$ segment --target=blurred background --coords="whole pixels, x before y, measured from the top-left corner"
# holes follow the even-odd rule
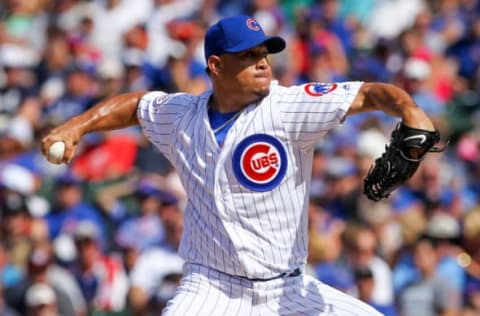
[[[136,0],[0,0],[0,315],[157,315],[173,294],[183,269],[177,250],[183,226],[183,209],[187,198],[174,169],[145,139],[138,128],[88,135],[82,142],[76,159],[69,165],[50,165],[39,153],[39,141],[46,131],[104,98],[120,93],[145,89],[199,93],[210,86],[205,70],[202,41],[206,29],[221,17],[242,13],[255,17],[267,33],[282,35],[288,42],[286,51],[269,57],[276,78],[282,85],[350,80],[389,82],[404,88],[431,117],[442,134],[442,142],[450,141],[446,153],[429,155],[412,179],[383,202],[371,203],[362,194],[362,180],[375,158],[381,154],[397,121],[376,112],[352,117],[317,146],[314,157],[309,216],[310,252],[307,272],[335,287],[369,303],[389,316],[480,315],[480,72],[480,1],[470,0]]]

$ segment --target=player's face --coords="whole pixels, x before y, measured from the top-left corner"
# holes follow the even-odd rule
[[[225,83],[231,81],[229,84],[236,89],[247,95],[255,96],[257,99],[268,95],[270,83],[272,79],[271,67],[267,58],[268,52],[266,46],[262,45],[239,53],[222,54],[223,63],[222,80],[225,79]]]

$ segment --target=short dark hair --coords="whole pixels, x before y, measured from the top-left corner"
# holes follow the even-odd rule
[[[0,203],[0,212],[1,216],[20,215],[30,215],[27,203],[26,202],[26,197],[18,192],[14,191],[6,190],[2,193],[2,199]]]
[[[361,266],[357,266],[359,267],[355,267],[353,272],[355,280],[369,279],[373,278],[373,273],[369,267]]]

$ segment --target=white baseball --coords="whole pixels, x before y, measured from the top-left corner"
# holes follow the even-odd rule
[[[61,163],[62,160],[65,153],[65,143],[62,141],[58,141],[54,143],[49,147],[48,156],[48,160],[52,162],[57,164]]]

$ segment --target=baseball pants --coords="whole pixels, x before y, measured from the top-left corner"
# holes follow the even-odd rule
[[[278,278],[267,281],[252,281],[235,276],[229,275],[207,267],[195,264],[185,264],[184,275],[173,299],[169,301],[163,312],[165,316],[191,316],[195,315],[210,316],[241,316],[306,315],[311,316],[316,315],[327,316],[381,316],[382,314],[363,302],[325,284],[308,275],[302,274],[290,277]]]

